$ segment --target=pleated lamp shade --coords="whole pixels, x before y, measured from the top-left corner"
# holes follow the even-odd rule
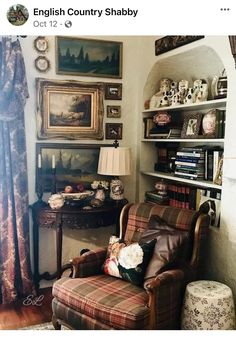
[[[117,176],[130,175],[131,173],[131,157],[130,148],[126,147],[101,147],[100,150],[99,160],[98,167],[98,174],[107,175]]]

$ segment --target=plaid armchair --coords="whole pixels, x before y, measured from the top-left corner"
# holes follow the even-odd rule
[[[121,279],[104,274],[101,269],[106,257],[107,250],[102,248],[84,253],[81,257],[72,259],[73,269],[73,278],[64,277],[54,283],[53,288],[53,294],[54,298],[52,303],[53,315],[52,321],[55,329],[60,329],[62,323],[72,329],[104,330],[109,329],[133,330],[156,329],[179,329],[181,308],[185,287],[188,282],[196,279],[204,243],[207,235],[209,220],[208,216],[194,211],[165,206],[143,203],[126,205],[121,212],[120,221],[120,237],[128,241],[138,241],[146,229],[151,215],[157,215],[166,221],[168,225],[176,229],[185,231],[189,230],[192,235],[190,260],[182,266],[173,267],[159,274],[154,278],[145,281],[145,286],[137,286]]]

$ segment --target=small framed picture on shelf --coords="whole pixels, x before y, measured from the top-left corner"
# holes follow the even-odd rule
[[[217,137],[216,128],[216,119],[217,111],[215,110],[211,110],[204,115],[202,119],[202,131],[203,137]]]
[[[106,139],[112,139],[114,140],[119,139],[117,140],[122,139],[122,135],[123,125],[122,123],[106,123]]]
[[[201,124],[202,118],[202,114],[198,113],[193,113],[195,114],[189,114],[185,116],[183,125],[181,133],[181,138],[197,138],[199,135]]]
[[[109,106],[108,104],[107,109],[107,117],[110,118],[120,118],[121,116],[121,106]]]
[[[122,98],[122,83],[107,83],[105,86],[105,99],[112,100],[121,100]]]

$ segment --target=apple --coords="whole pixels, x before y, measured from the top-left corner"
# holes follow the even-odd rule
[[[67,193],[72,193],[73,191],[73,190],[72,186],[66,186],[64,190],[66,194]]]
[[[84,185],[81,183],[80,182],[77,186],[78,193],[79,192],[83,192],[84,190]]]

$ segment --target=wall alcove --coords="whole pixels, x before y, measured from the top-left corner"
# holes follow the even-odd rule
[[[208,83],[210,85],[214,75],[220,76],[225,68],[222,61],[214,49],[210,47],[206,46],[199,46],[183,52],[180,52],[181,48],[174,51],[170,52],[171,56],[165,57],[162,55],[152,68],[147,78],[144,88],[144,101],[150,99],[152,95],[156,93],[159,89],[159,83],[160,79],[164,78],[168,78],[173,80],[178,81],[185,79],[189,81],[189,86],[191,87],[194,80],[199,79],[205,79]],[[211,99],[211,93],[209,93],[209,99]]]
[[[193,82],[197,79],[205,79],[208,84],[208,105],[201,109],[205,112],[209,111],[212,108],[219,108],[216,106],[211,106],[210,101],[214,99],[211,92],[211,85],[214,76],[221,76],[225,67],[217,52],[212,47],[205,45],[200,45],[193,47],[190,44],[189,46],[170,51],[157,57],[157,60],[151,69],[147,77],[143,92],[143,102],[150,100],[153,94],[159,91],[159,83],[162,78],[167,78],[178,82],[181,80],[188,80],[189,84],[189,87],[193,87]],[[157,157],[157,149],[155,140],[142,140],[140,151],[140,172],[141,170],[140,180],[139,199],[143,200],[145,191],[152,190],[158,177],[169,180],[170,177],[160,176],[154,172],[153,165]],[[193,147],[195,145],[204,144],[204,140],[199,139],[193,144],[185,140],[184,145]],[[202,182],[199,186],[208,189],[208,182]],[[189,111],[194,110],[199,110],[199,106],[193,107],[189,107]],[[178,110],[180,111],[186,105],[179,105]],[[209,188],[217,189],[218,186],[210,185]],[[216,145],[219,140],[212,141],[208,141]],[[143,117],[154,113],[145,112]],[[168,107],[168,113],[172,110],[171,106]],[[190,180],[187,181],[190,185],[194,182]],[[223,141],[220,141],[218,145],[221,146]],[[225,107],[226,103],[224,100],[223,106]],[[178,112],[181,120],[181,112]],[[178,147],[182,146],[180,142]],[[167,109],[163,106],[163,110]],[[144,135],[142,131],[140,135]],[[177,181],[181,183],[181,179]],[[171,180],[174,180],[173,175]],[[155,111],[155,109],[150,111]]]

